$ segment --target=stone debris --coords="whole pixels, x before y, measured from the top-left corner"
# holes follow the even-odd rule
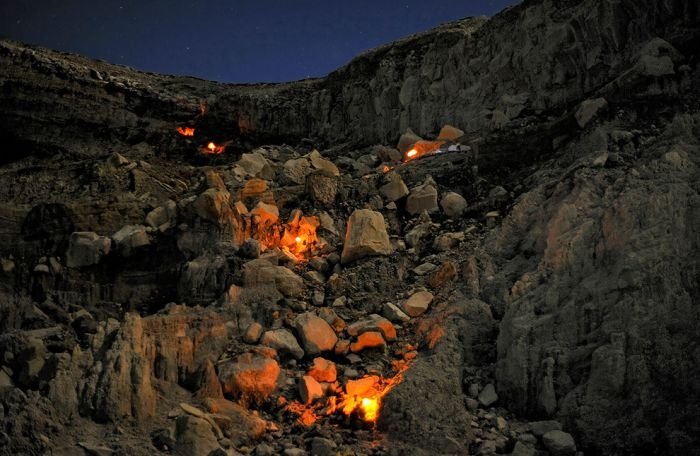
[[[498,401],[498,396],[495,389],[494,385],[489,383],[484,388],[479,394],[478,397],[479,402],[485,407],[489,407]]]
[[[326,351],[334,350],[338,337],[329,324],[324,320],[312,313],[308,312],[297,317],[294,322],[295,328],[303,346],[304,352],[308,355],[316,355]]]
[[[409,317],[418,317],[427,311],[433,300],[433,294],[427,291],[419,291],[411,296],[411,297],[403,303],[403,310]]]
[[[453,192],[446,192],[440,201],[440,205],[443,211],[448,217],[453,218],[460,217],[467,207],[467,202],[462,196],[457,193]]]
[[[576,445],[572,436],[565,432],[558,430],[552,430],[542,435],[542,440],[544,445],[553,456],[568,456],[576,454]]]
[[[289,331],[285,329],[277,329],[264,332],[260,341],[261,344],[273,348],[282,355],[290,356],[296,359],[301,359],[304,355],[304,350],[302,349],[294,335]]]
[[[438,204],[438,193],[436,188],[432,182],[427,181],[421,185],[412,189],[406,201],[406,211],[413,215],[421,214],[425,211],[429,213],[437,211],[439,209]]]
[[[303,376],[299,382],[299,394],[301,399],[304,404],[309,404],[315,401],[324,397],[323,389],[317,380],[316,380],[311,376]]]

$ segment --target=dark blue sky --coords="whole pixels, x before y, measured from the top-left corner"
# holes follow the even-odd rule
[[[493,15],[516,0],[417,0],[392,1],[382,0],[213,0],[209,1],[151,0],[0,0],[0,36],[60,50],[73,52],[153,72],[189,75],[226,82],[286,81],[312,76],[322,76],[343,65],[360,52],[448,21],[475,15]]]

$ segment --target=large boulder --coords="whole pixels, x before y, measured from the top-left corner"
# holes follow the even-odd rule
[[[66,252],[66,265],[72,268],[88,266],[98,264],[103,256],[109,253],[111,245],[111,241],[108,237],[100,236],[93,232],[75,232],[70,235],[68,249]]]
[[[276,360],[249,353],[241,354],[235,361],[227,362],[219,366],[219,376],[224,392],[240,398],[245,401],[261,401],[267,398],[277,387],[277,381],[281,370]]]
[[[381,255],[390,255],[393,251],[382,214],[368,209],[360,209],[353,212],[348,220],[345,241],[341,256],[341,263],[346,264],[366,256]]]

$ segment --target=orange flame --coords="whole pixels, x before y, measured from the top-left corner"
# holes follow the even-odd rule
[[[386,378],[374,375],[364,377],[358,380],[351,380],[346,384],[344,393],[341,393],[341,400],[338,406],[344,414],[349,416],[355,413],[364,421],[372,423],[376,423],[378,418],[382,400],[394,387],[402,382],[404,374],[409,365],[406,361],[394,361],[394,368],[397,373],[392,377]]]
[[[206,147],[201,149],[202,153],[207,154],[217,155],[223,153],[225,149],[225,145],[218,145],[213,142],[209,142]]]
[[[439,150],[441,146],[446,142],[444,141],[431,141],[421,140],[412,145],[411,149],[406,152],[404,162],[407,162],[418,158],[422,156],[431,154]]]
[[[186,137],[190,137],[194,136],[195,131],[195,127],[179,126],[181,127],[177,127],[177,132],[181,135]]]
[[[298,259],[303,260],[314,251],[318,244],[319,240],[317,236],[316,231],[320,223],[318,217],[308,216],[303,216],[301,211],[295,211],[292,216],[291,220],[285,225],[283,234],[279,242],[280,247],[287,250]]]

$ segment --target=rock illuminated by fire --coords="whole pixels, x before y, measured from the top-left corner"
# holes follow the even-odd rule
[[[386,378],[374,375],[369,376],[356,380],[351,380],[346,384],[345,389],[341,396],[338,406],[342,413],[349,416],[355,414],[364,421],[372,423],[376,422],[378,418],[382,400],[384,396],[403,380],[403,376],[409,364],[405,362],[400,362],[395,365],[397,372],[395,376]]]
[[[297,416],[297,420],[301,425],[310,426],[318,421],[320,417],[341,413],[346,416],[354,416],[364,422],[374,425],[378,420],[381,408],[382,400],[392,389],[403,381],[403,376],[409,365],[409,361],[394,361],[395,376],[387,377],[376,375],[371,375],[355,380],[349,380],[344,388],[338,390],[325,399],[314,404],[304,404],[298,401],[291,401],[285,405],[285,410]]]
[[[316,231],[320,223],[318,217],[308,216],[303,216],[302,212],[298,210],[292,214],[291,220],[284,226],[284,231],[279,243],[280,247],[288,251],[298,259],[301,260],[305,259],[311,254],[318,245],[319,240],[317,236]]]
[[[189,137],[193,137],[195,133],[195,127],[181,126],[177,128],[177,132],[182,136]]]

